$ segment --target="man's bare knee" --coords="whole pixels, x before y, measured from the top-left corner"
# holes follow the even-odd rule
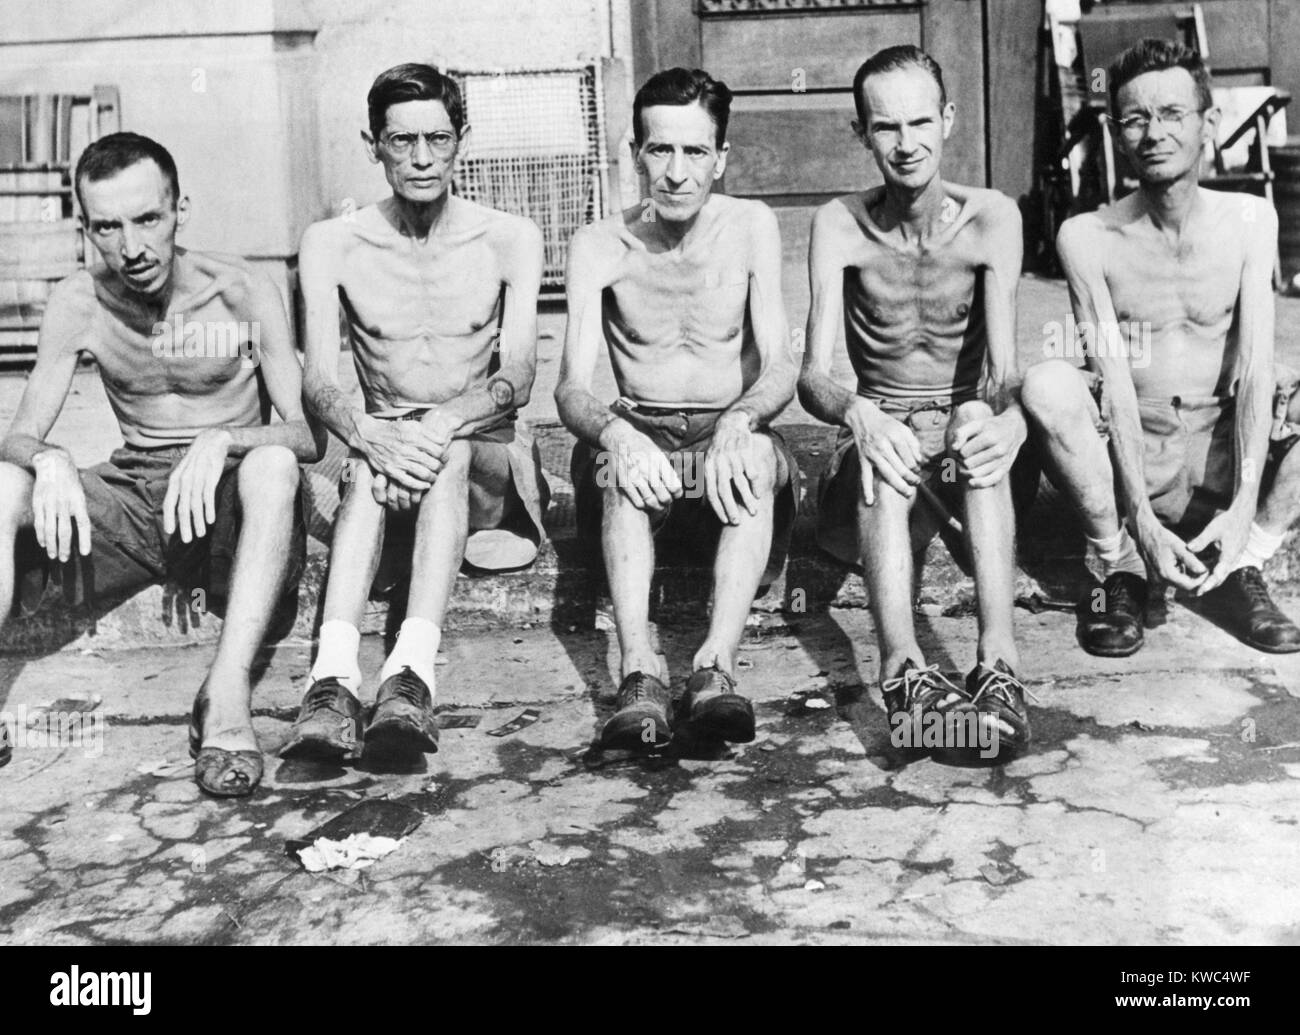
[[[1020,397],[1022,407],[1042,427],[1051,428],[1065,421],[1076,420],[1087,410],[1087,390],[1079,369],[1060,359],[1052,359],[1034,365],[1027,370],[1021,386]]]
[[[439,474],[439,478],[449,476],[456,477],[467,476],[471,465],[472,455],[472,447],[469,441],[462,439],[452,440],[445,457],[444,465]]]
[[[0,462],[0,528],[13,531],[30,523],[31,507],[31,497],[34,480],[31,474],[21,467],[5,462]]]
[[[777,489],[778,463],[775,444],[767,435],[760,435],[755,437],[757,442],[757,470],[749,473],[752,488],[761,499],[772,496]]]
[[[948,449],[952,449],[954,445],[954,437],[957,431],[963,426],[978,420],[983,420],[993,416],[992,408],[986,403],[980,400],[972,400],[959,404],[953,411],[945,435],[945,443]]]
[[[241,502],[245,508],[280,504],[296,495],[300,478],[297,460],[292,451],[281,445],[268,445],[255,447],[241,461],[238,471],[238,484]]]

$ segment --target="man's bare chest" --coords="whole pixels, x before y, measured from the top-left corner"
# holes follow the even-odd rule
[[[624,264],[618,277],[605,293],[606,314],[627,328],[629,338],[634,341],[643,336],[648,341],[673,328],[695,329],[710,336],[729,337],[739,333],[749,296],[750,280],[747,266],[741,257],[717,253],[695,262],[664,261],[663,256],[634,256]]]
[[[1243,260],[1238,248],[1227,241],[1214,248],[1203,245],[1179,250],[1178,254],[1145,244],[1134,244],[1112,251],[1106,258],[1106,280],[1117,318],[1122,321],[1149,322],[1157,327],[1182,321],[1204,326],[1212,326],[1231,316],[1239,295]]]
[[[355,250],[349,257],[339,284],[353,318],[363,331],[374,337],[402,339],[429,332],[440,337],[460,337],[475,334],[497,318],[504,282],[493,250],[476,242],[453,251],[430,253],[404,248]]]
[[[106,387],[116,393],[133,396],[210,394],[228,384],[250,379],[261,360],[262,329],[258,321],[230,308],[219,298],[200,304],[179,303],[165,318],[151,323],[100,308],[87,330],[86,351],[94,355]]]
[[[968,320],[975,311],[980,267],[975,257],[959,249],[914,253],[873,248],[860,255],[845,271],[846,300],[854,310],[883,329],[900,322],[947,325]]]

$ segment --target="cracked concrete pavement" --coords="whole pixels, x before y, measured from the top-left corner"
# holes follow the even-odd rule
[[[418,773],[384,774],[275,760],[304,683],[310,644],[289,642],[270,652],[255,695],[256,728],[269,765],[263,787],[249,800],[207,800],[193,784],[185,746],[186,716],[211,648],[64,653],[0,660],[0,700],[11,715],[75,695],[101,694],[102,743],[20,745],[0,778],[0,942],[41,943],[784,942],[1297,944],[1300,928],[1300,656],[1268,657],[1245,647],[1178,604],[1134,658],[1091,659],[1076,647],[1072,614],[1017,612],[1026,676],[1037,697],[1032,751],[1005,767],[959,768],[903,758],[892,746],[874,682],[875,645],[865,611],[755,616],[742,653],[741,688],[755,699],[760,729],[755,743],[719,750],[687,741],[661,758],[596,757],[585,752],[612,702],[615,649],[606,625],[448,633],[437,666],[439,713],[480,715],[476,728],[444,728],[441,750]],[[395,851],[366,870],[308,874],[286,852],[285,843],[370,796],[410,804],[425,818]],[[918,616],[923,648],[949,673],[966,672],[975,654],[971,617]],[[699,626],[661,625],[658,639],[678,687],[686,674]],[[506,738],[486,734],[531,706],[541,719]],[[791,694],[821,689],[836,705],[820,710],[790,707]],[[373,676],[382,661],[382,640],[365,638],[362,670]]]

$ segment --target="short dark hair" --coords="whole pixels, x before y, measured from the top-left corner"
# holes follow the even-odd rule
[[[866,60],[856,72],[853,83],[853,97],[859,121],[865,128],[867,117],[863,86],[868,76],[900,70],[910,67],[917,67],[929,73],[939,88],[941,109],[948,103],[941,67],[931,56],[918,47],[909,44],[890,47],[879,51]]]
[[[148,137],[132,132],[115,132],[99,138],[88,145],[79,157],[74,174],[74,189],[83,214],[85,210],[81,192],[81,181],[98,182],[109,178],[141,161],[152,160],[162,173],[170,188],[173,208],[180,197],[177,167],[172,156],[165,147]]]
[[[633,130],[635,143],[639,146],[644,140],[642,113],[645,108],[662,105],[684,106],[694,103],[700,104],[715,124],[715,142],[719,148],[725,143],[733,93],[723,82],[716,80],[703,70],[674,67],[655,74],[642,85],[635,95],[633,105]]]
[[[392,105],[415,100],[435,100],[443,104],[455,132],[459,137],[464,125],[464,107],[460,88],[456,81],[428,65],[419,63],[404,63],[382,72],[374,81],[367,96],[368,120],[372,136],[377,140],[385,128],[387,111]]]
[[[1109,96],[1112,112],[1118,114],[1118,94],[1123,85],[1148,72],[1182,68],[1190,74],[1195,84],[1198,104],[1202,111],[1213,106],[1209,69],[1199,53],[1179,41],[1149,37],[1141,40],[1121,53],[1111,64],[1108,71]]]

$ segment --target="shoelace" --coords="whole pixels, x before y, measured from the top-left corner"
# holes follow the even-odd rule
[[[388,699],[399,697],[417,708],[423,705],[424,687],[422,681],[409,669],[405,668],[395,676],[395,686]]]
[[[978,689],[972,698],[972,703],[976,703],[986,695],[996,698],[1014,709],[1018,705],[1011,691],[1017,690],[1035,704],[1039,703],[1037,697],[1021,682],[1015,677],[1002,671],[985,666],[984,671],[989,674],[982,678]]]
[[[321,710],[335,710],[335,704],[339,687],[337,683],[328,680],[322,682],[311,689],[305,697],[303,703],[304,710],[310,713],[314,713]]]
[[[966,696],[964,690],[955,684],[940,671],[938,664],[921,668],[905,669],[901,675],[882,681],[882,691],[889,692],[902,688],[904,697],[904,709],[910,711],[925,689],[941,693],[945,699],[953,692],[960,697]]]
[[[1106,592],[1106,611],[1112,611],[1119,610],[1132,611],[1137,609],[1137,599],[1128,582],[1124,580],[1116,580]]]
[[[1272,601],[1261,573],[1258,568],[1248,567],[1239,570],[1239,581],[1252,609],[1261,606],[1272,608],[1275,606]]]
[[[648,684],[649,678],[646,674],[638,672],[631,677],[631,681],[626,691],[627,698],[629,703],[639,703],[644,697],[648,696],[649,688]]]

